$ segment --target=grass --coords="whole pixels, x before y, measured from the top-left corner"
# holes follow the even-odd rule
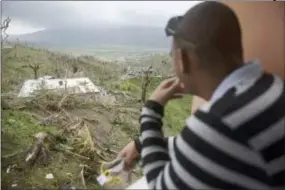
[[[2,110],[2,118],[1,122],[2,130],[4,133],[6,138],[8,138],[11,140],[9,142],[5,142],[5,139],[2,139],[2,155],[4,155],[4,157],[27,148],[28,147],[32,144],[34,139],[33,135],[39,132],[48,132],[54,134],[58,132],[58,131],[57,127],[53,126],[41,126],[29,113],[22,111],[6,110]],[[14,144],[13,148],[8,145],[10,144]],[[8,147],[5,147],[6,144]]]
[[[1,138],[2,158],[6,158],[20,152],[24,151],[33,144],[34,139],[33,135],[39,132],[48,132],[54,134],[59,133],[57,127],[53,126],[42,126],[28,113],[23,111],[7,110],[2,111],[2,130],[4,134]],[[41,188],[48,187],[55,187],[54,184],[47,184],[51,182],[45,179],[45,175],[54,171],[50,171],[52,167],[41,167],[39,168],[33,168],[29,170],[15,174],[14,172],[8,173],[4,172],[4,168],[2,168],[2,182],[5,185],[17,184],[23,187],[25,186]],[[16,163],[25,162],[22,160],[18,160]],[[59,163],[52,163],[55,164],[61,164]]]
[[[81,184],[80,182],[80,178],[75,176],[79,175],[81,168],[78,164],[79,161],[75,159],[70,157],[66,157],[61,154],[58,154],[53,157],[53,161],[49,165],[48,167],[42,166],[34,167],[28,170],[24,170],[23,172],[11,172],[9,175],[2,171],[2,183],[8,187],[12,184],[16,184],[20,187],[29,187],[29,189],[61,189],[65,184],[69,184],[77,186]],[[46,175],[50,173],[54,175],[54,179],[46,179]]]
[[[140,98],[141,92],[141,78],[139,77],[135,77],[137,78],[133,78],[116,82],[111,84],[110,89],[112,91],[116,90],[119,91],[123,91],[127,92],[136,98]],[[150,77],[150,83],[148,87],[147,94],[149,95],[160,83],[162,81],[161,78],[157,77]]]
[[[192,96],[188,95],[188,96],[183,97],[183,99],[173,100],[168,103],[165,108],[164,126],[165,125],[166,126],[165,131],[166,135],[176,135],[182,130],[185,125],[185,122],[186,118],[190,116],[192,101]]]
[[[193,98],[191,95],[187,95],[181,99],[175,100],[170,101],[165,108],[164,126],[165,125],[166,126],[165,131],[167,135],[175,135],[179,133],[183,128],[185,126],[185,122],[186,118],[190,115],[191,111],[192,99]],[[134,78],[118,82],[112,85],[113,89],[116,90],[125,91],[132,95],[133,97],[138,98],[140,97],[141,89],[141,79],[139,78]],[[151,80],[149,87],[148,86],[147,96],[149,96],[153,91],[162,81],[162,79],[157,77],[154,77],[150,78],[150,82]]]
[[[83,188],[80,176],[81,167],[80,164],[84,164],[84,161],[80,160],[75,157],[69,156],[61,152],[51,151],[49,152],[51,159],[47,165],[38,164],[34,167],[25,168],[17,172],[13,171],[9,173],[5,172],[7,168],[11,163],[10,157],[13,158],[12,163],[17,165],[15,166],[21,168],[24,161],[21,153],[33,144],[34,140],[33,135],[39,132],[47,132],[54,135],[61,134],[61,131],[55,126],[41,126],[38,121],[33,118],[29,112],[12,110],[2,110],[2,128],[3,134],[1,139],[2,157],[2,167],[1,171],[2,177],[2,186],[5,190],[13,184],[17,184],[20,187],[40,189],[60,189],[67,184],[74,186]],[[91,178],[91,183],[87,184],[88,189],[99,189]],[[54,179],[46,179],[46,175],[50,173],[54,174]],[[14,157],[18,152],[19,156]]]

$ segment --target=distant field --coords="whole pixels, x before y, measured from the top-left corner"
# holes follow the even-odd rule
[[[76,56],[85,55],[90,55],[103,58],[112,60],[117,59],[125,58],[129,59],[133,59],[141,57],[148,56],[152,54],[167,54],[169,50],[167,48],[163,49],[161,48],[141,47],[128,46],[114,45],[102,45],[100,46],[92,47],[76,48],[68,47],[70,48],[54,47],[50,47],[49,49],[72,54]]]

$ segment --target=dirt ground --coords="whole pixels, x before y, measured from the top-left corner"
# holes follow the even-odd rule
[[[127,105],[121,102],[116,102],[116,105],[109,106],[99,105],[84,106],[76,108],[69,108],[64,111],[68,118],[74,120],[67,125],[67,119],[61,111],[51,111],[48,113],[41,110],[22,108],[22,110],[3,110],[5,119],[2,123],[6,126],[3,130],[1,141],[2,141],[2,152],[6,147],[7,151],[2,156],[2,189],[26,188],[35,189],[49,188],[62,189],[68,187],[100,189],[97,183],[96,178],[99,174],[100,163],[110,161],[116,158],[118,152],[138,134],[138,123],[140,103]],[[26,151],[32,144],[30,140],[26,147],[22,146],[16,150],[10,151],[16,148],[13,143],[19,144],[19,142],[8,138],[13,138],[8,127],[14,127],[16,123],[10,122],[17,119],[20,126],[28,127],[22,130],[27,132],[29,137],[34,135],[34,131],[29,132],[30,128],[28,125],[36,125],[39,131],[44,130],[49,130],[47,125],[55,125],[57,133],[60,131],[62,137],[66,139],[66,142],[60,143],[62,146],[69,147],[74,154],[68,154],[64,151],[52,150],[48,151],[49,162],[45,163],[37,162],[32,166],[23,166],[26,155]],[[13,118],[18,116],[22,112],[32,117],[31,122],[27,123],[18,118]],[[141,176],[141,170],[137,166],[132,175],[133,182]],[[52,174],[54,178],[50,179],[45,178],[47,174]],[[76,122],[78,120],[82,121],[80,125]],[[83,172],[82,168],[83,164],[85,168]],[[46,121],[49,123],[43,125]]]

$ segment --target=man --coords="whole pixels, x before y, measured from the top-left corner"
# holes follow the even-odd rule
[[[150,189],[284,189],[285,168],[284,145],[284,114],[285,102],[284,83],[279,77],[264,72],[258,62],[243,63],[243,54],[241,30],[236,14],[228,7],[218,2],[203,2],[192,8],[183,16],[170,19],[166,28],[166,34],[173,37],[172,56],[176,77],[165,81],[155,90],[146,103],[142,110],[140,121],[141,125],[141,134],[140,139],[130,143],[122,150],[119,156],[126,157],[129,163],[140,155],[143,162],[143,169]],[[186,120],[186,125],[178,137],[164,138],[162,131],[162,120],[164,107],[170,99],[182,93],[190,93],[201,97],[209,101]]]

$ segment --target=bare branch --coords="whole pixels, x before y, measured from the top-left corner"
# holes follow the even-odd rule
[[[31,68],[33,70],[34,74],[34,79],[38,79],[38,72],[40,69],[41,63],[32,63],[34,64],[30,64],[22,66],[22,68]]]
[[[150,66],[146,69],[148,70],[142,71],[142,75],[141,90],[141,102],[144,103],[145,103],[147,91],[147,87],[149,86],[150,82],[149,76],[151,72],[152,66]]]
[[[9,27],[11,21],[10,17],[7,17],[3,22],[1,26],[1,32],[5,34],[5,36],[6,37],[2,38],[1,42],[3,43],[6,42],[9,36],[6,32],[6,31]]]

